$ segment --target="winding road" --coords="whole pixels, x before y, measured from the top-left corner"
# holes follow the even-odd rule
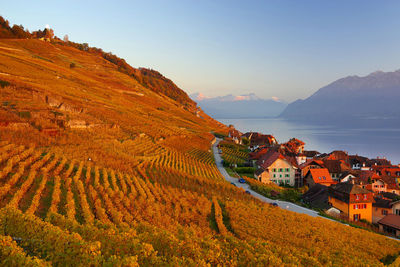
[[[266,203],[277,203],[280,208],[284,209],[298,213],[306,214],[313,217],[317,217],[343,224],[344,225],[349,226],[348,224],[344,223],[325,217],[319,215],[316,211],[302,207],[290,202],[283,201],[271,199],[264,196],[250,189],[250,186],[246,183],[243,184],[238,182],[238,178],[232,177],[226,171],[222,164],[222,158],[218,152],[218,148],[217,146],[222,139],[216,137],[216,142],[212,146],[212,148],[216,164],[220,172],[228,182],[232,183],[236,186],[250,192],[252,196],[257,198],[262,201]],[[400,242],[399,239],[384,235],[386,238],[398,241]]]
[[[258,193],[250,189],[249,185],[245,183],[243,184],[238,182],[238,178],[232,177],[226,171],[222,164],[222,160],[220,155],[218,152],[218,148],[217,146],[222,139],[216,137],[216,142],[212,146],[212,148],[216,164],[220,172],[228,182],[235,184],[238,187],[250,192],[252,196],[253,196],[264,202],[269,203],[277,203],[280,208],[295,212],[300,213],[306,214],[313,217],[320,217],[316,211],[305,208],[297,205],[293,203],[284,201],[276,200],[265,197]]]

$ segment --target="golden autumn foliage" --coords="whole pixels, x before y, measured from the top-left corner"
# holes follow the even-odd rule
[[[217,169],[209,146],[214,138],[210,131],[226,132],[226,128],[191,105],[186,106],[170,97],[175,95],[184,96],[181,92],[172,92],[168,98],[163,92],[170,86],[162,87],[170,81],[150,70],[141,70],[142,77],[122,73],[117,65],[90,51],[83,51],[67,45],[31,40],[0,39],[0,80],[8,82],[0,91],[0,260],[2,265],[15,265],[146,266],[210,266],[382,266],[380,259],[400,252],[400,243],[385,237],[318,218],[313,218],[268,206],[226,182]],[[232,161],[242,162],[246,153],[242,151],[225,146],[224,153],[230,156]]]

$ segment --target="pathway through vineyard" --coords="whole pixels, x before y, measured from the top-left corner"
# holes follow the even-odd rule
[[[227,181],[230,182],[243,189],[250,192],[253,196],[259,199],[264,202],[269,203],[277,203],[279,207],[295,212],[299,213],[303,213],[309,215],[313,217],[320,217],[316,211],[305,208],[297,205],[293,203],[284,201],[276,200],[265,197],[250,189],[249,185],[245,183],[243,184],[238,182],[238,178],[232,177],[226,171],[222,164],[222,160],[218,150],[217,146],[222,139],[217,138],[216,142],[214,143],[212,147],[216,163],[218,169]]]

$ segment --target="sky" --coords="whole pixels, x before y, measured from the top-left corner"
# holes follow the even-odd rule
[[[300,98],[304,99],[320,88],[340,78],[352,75],[364,76],[377,70],[390,71],[400,69],[400,1],[337,0],[333,1],[289,0],[259,1],[209,0],[111,1],[37,1],[1,0],[0,15],[9,20],[11,24],[20,24],[32,31],[49,25],[60,39],[67,33],[71,41],[89,44],[122,57],[133,67],[145,67],[157,70],[170,79],[189,94],[200,92],[208,96],[239,95],[253,93],[262,98],[275,97],[290,102]]]

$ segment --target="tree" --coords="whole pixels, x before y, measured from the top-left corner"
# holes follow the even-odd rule
[[[249,143],[249,139],[245,137],[243,137],[242,140],[243,145],[248,145]]]

